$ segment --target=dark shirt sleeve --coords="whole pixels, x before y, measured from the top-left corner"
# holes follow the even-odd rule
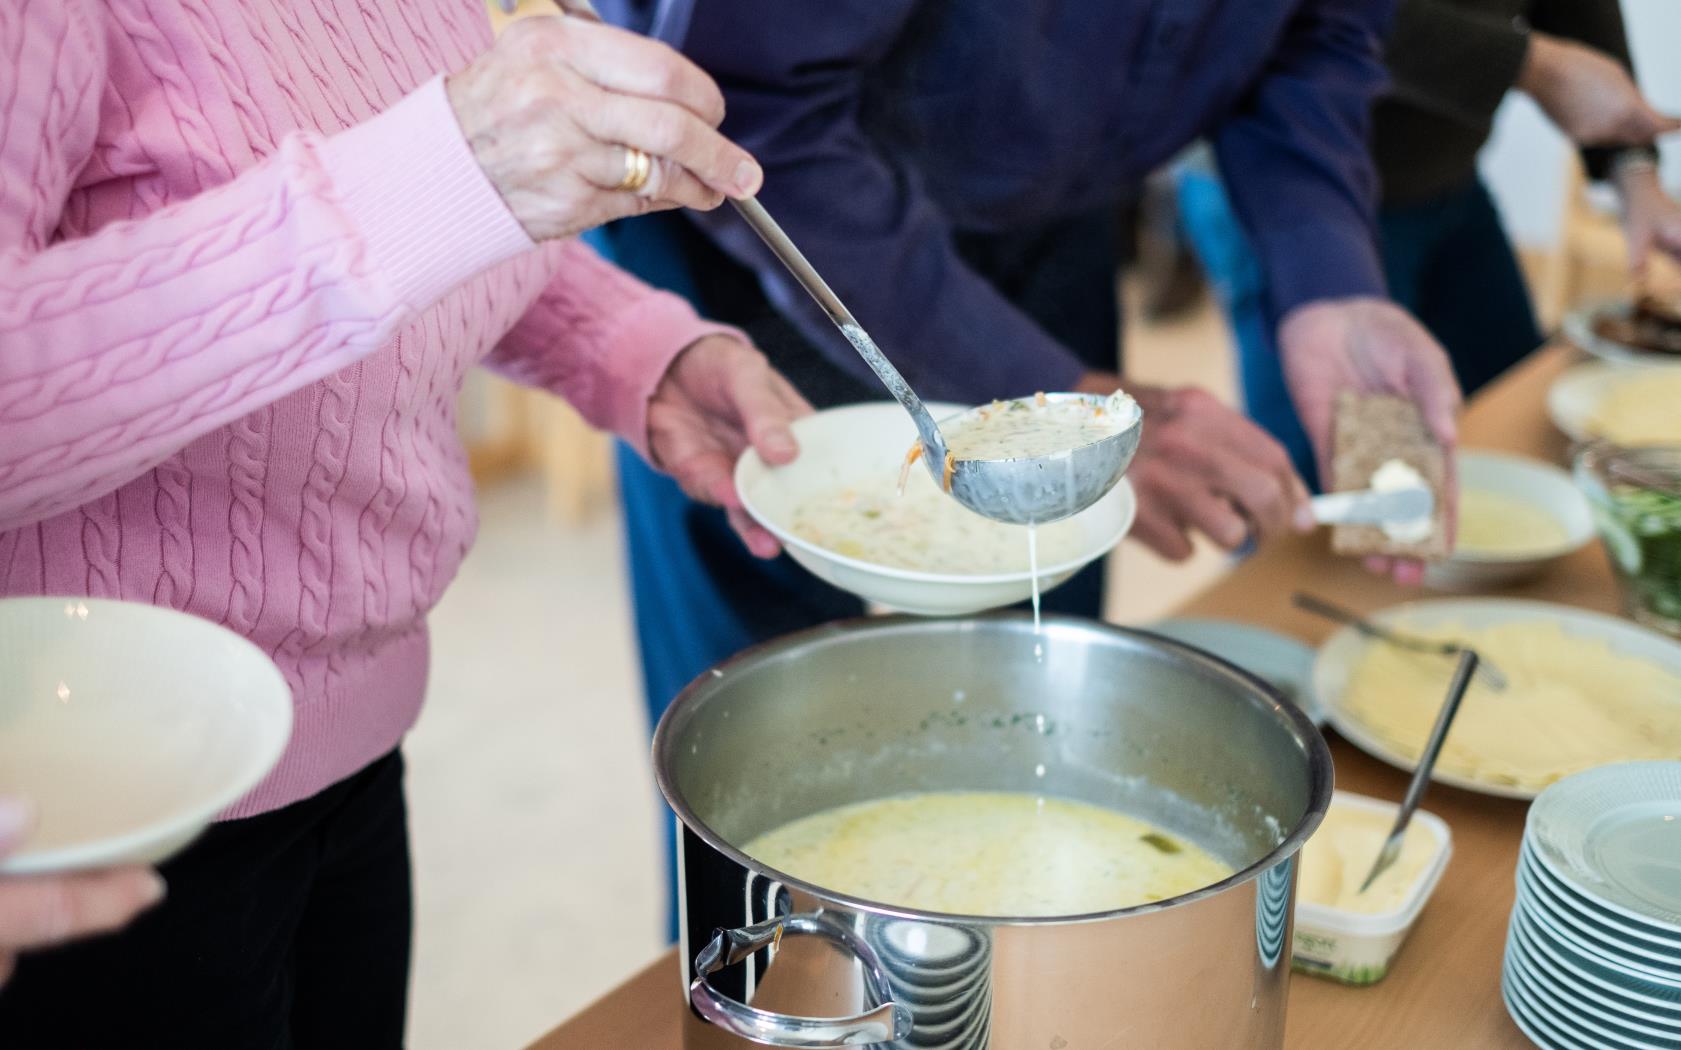
[[[1605,53],[1633,72],[1632,63],[1621,6],[1618,0],[1536,0],[1531,12],[1531,25],[1535,30],[1571,40],[1594,48]],[[1613,159],[1618,150],[1614,148],[1588,147],[1581,150],[1585,168],[1592,179],[1602,180],[1608,177]]]
[[[1521,20],[1484,11],[1453,0],[1402,0],[1385,51],[1391,78],[1390,96],[1398,100],[1482,131],[1519,74],[1527,54],[1528,32]]]
[[[1371,105],[1385,81],[1379,46],[1393,9],[1387,0],[1307,0],[1293,16],[1264,71],[1217,132],[1214,149],[1236,209],[1254,241],[1267,277],[1269,306],[1277,318],[1300,304],[1327,298],[1383,294],[1385,287],[1377,251],[1375,224],[1376,179],[1368,142]]]
[[[1076,356],[1008,301],[959,257],[947,221],[919,183],[915,168],[883,153],[859,126],[862,80],[872,65],[882,61],[917,6],[916,0],[836,0],[801,5],[798,17],[790,15],[790,0],[733,0],[727,3],[697,2],[667,23],[678,27],[669,39],[718,80],[728,102],[724,131],[758,157],[766,174],[760,198],[922,396],[971,402],[1071,387],[1085,370]],[[699,219],[717,243],[756,271],[774,304],[835,361],[856,374],[866,366],[733,211],[726,207]]]

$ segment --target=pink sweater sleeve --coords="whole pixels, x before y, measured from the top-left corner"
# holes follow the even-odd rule
[[[594,427],[615,431],[647,457],[646,413],[648,402],[673,359],[690,344],[706,335],[730,335],[747,342],[747,337],[735,329],[702,321],[682,298],[650,287],[598,257],[591,248],[575,240],[545,247],[557,255],[557,275],[497,347],[486,364],[512,380],[555,392],[573,404]]]
[[[37,520],[100,496],[149,469],[191,440],[346,366],[382,345],[404,324],[464,280],[533,246],[474,162],[437,77],[384,113],[336,136],[290,136],[273,157],[218,188],[133,221],[114,223],[87,237],[54,242],[58,215],[92,149],[105,75],[103,49],[84,0],[22,0],[0,4],[0,53],[22,59],[0,63],[0,407],[0,531]]]

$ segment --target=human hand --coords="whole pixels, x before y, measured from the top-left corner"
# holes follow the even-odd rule
[[[1624,168],[1615,178],[1623,206],[1623,220],[1628,246],[1630,269],[1637,282],[1643,282],[1652,251],[1657,251],[1681,261],[1681,208],[1660,183],[1655,165],[1641,162]]]
[[[617,218],[676,207],[715,208],[728,196],[741,198],[756,193],[763,176],[754,158],[715,131],[724,114],[724,100],[715,83],[693,63],[662,43],[584,18],[555,15],[523,17],[507,26],[490,49],[445,82],[450,103],[478,163],[528,234],[538,240],[567,237]],[[622,189],[630,149],[642,150],[653,159],[646,184],[634,193]]]
[[[724,508],[732,525],[754,555],[769,559],[781,551],[776,539],[746,513],[733,481],[735,461],[750,444],[768,464],[781,465],[792,461],[799,451],[788,424],[813,410],[803,397],[753,348],[730,336],[710,336],[696,341],[677,357],[656,388],[648,410],[649,447],[654,466],[674,478],[691,498]]]
[[[1418,405],[1425,423],[1446,454],[1447,475],[1441,497],[1446,503],[1447,529],[1455,528],[1457,491],[1454,451],[1457,439],[1456,418],[1461,396],[1450,362],[1440,345],[1411,315],[1392,302],[1370,296],[1307,303],[1289,312],[1279,327],[1279,345],[1285,377],[1302,423],[1313,445],[1322,478],[1331,479],[1333,414],[1337,395],[1344,390],[1399,395]],[[1424,566],[1417,561],[1367,558],[1366,567],[1381,574],[1393,573],[1397,582],[1413,586],[1422,581]]]
[[[1238,549],[1251,537],[1262,539],[1293,529],[1306,531],[1313,528],[1307,490],[1293,470],[1287,452],[1263,430],[1201,389],[1126,385],[1126,391],[1137,400],[1144,413],[1142,440],[1127,476],[1138,494],[1138,512],[1132,535],[1163,558],[1178,561],[1191,556],[1193,534],[1200,531],[1226,550]],[[1107,373],[1089,373],[1076,387],[1082,392],[1108,394],[1121,385],[1120,377]]]
[[[1681,129],[1681,121],[1651,107],[1625,67],[1598,49],[1542,33],[1532,32],[1526,57],[1516,84],[1539,104],[1554,124],[1579,146],[1637,145],[1650,143],[1659,136]]]
[[[152,870],[141,867],[124,867],[70,875],[0,877],[0,986],[11,976],[18,952],[56,945],[76,938],[112,931],[126,925],[134,916],[163,899],[164,883]],[[30,822],[30,809],[17,800],[0,798],[0,857],[23,840]]]

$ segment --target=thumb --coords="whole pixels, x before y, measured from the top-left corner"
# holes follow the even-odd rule
[[[1652,248],[1653,232],[1648,224],[1643,221],[1631,221],[1627,230],[1627,252],[1630,271],[1637,283],[1644,279],[1648,259]]]

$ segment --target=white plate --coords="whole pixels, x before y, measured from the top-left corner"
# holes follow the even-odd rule
[[[1233,621],[1206,619],[1172,619],[1148,625],[1143,629],[1209,652],[1267,681],[1303,710],[1317,726],[1325,725],[1325,713],[1316,701],[1312,687],[1313,649],[1297,639],[1261,627]]]
[[[1637,943],[1664,958],[1681,956],[1681,937],[1643,920],[1631,919],[1614,912],[1569,888],[1543,866],[1534,856],[1529,844],[1526,840],[1520,846],[1519,871],[1538,888],[1545,891],[1552,903],[1561,904],[1575,915],[1604,928],[1606,937],[1615,942],[1628,944]]]
[[[1647,979],[1681,984],[1681,953],[1668,954],[1645,947],[1637,939],[1614,940],[1594,931],[1593,925],[1549,898],[1546,891],[1537,887],[1532,876],[1526,881],[1521,865],[1517,902],[1535,924],[1557,940],[1582,953],[1613,968],[1623,969]]]
[[[1602,983],[1596,983],[1578,972],[1529,947],[1528,942],[1509,931],[1507,949],[1508,964],[1520,964],[1533,984],[1545,986],[1562,1000],[1595,1004],[1600,1009],[1621,1017],[1630,1018],[1673,1033],[1675,1038],[1681,1039],[1681,1009],[1668,1008],[1652,1002],[1641,1001]]]
[[[281,674],[263,652],[242,637],[200,618],[143,604],[79,598],[16,598],[0,600],[0,795],[25,797],[37,810],[37,826],[18,851],[0,861],[0,875],[76,870],[130,862],[156,862],[187,844],[222,810],[254,787],[279,759],[291,734],[291,694]]]
[[[1561,327],[1564,335],[1574,344],[1589,354],[1613,365],[1646,365],[1677,361],[1676,355],[1642,349],[1600,336],[1593,328],[1599,318],[1609,316],[1628,318],[1633,311],[1633,305],[1625,300],[1579,308],[1568,312],[1562,320]]]
[[[1586,1009],[1567,997],[1556,998],[1530,981],[1527,972],[1520,963],[1508,962],[1504,974],[1503,988],[1523,1002],[1531,1012],[1556,1033],[1564,1034],[1578,1043],[1599,1050],[1651,1050],[1653,1036],[1666,1037],[1668,1033],[1619,1019],[1599,1019],[1590,1021],[1582,1015]]]
[[[1591,508],[1568,472],[1547,463],[1517,455],[1477,450],[1463,450],[1458,460],[1460,490],[1477,489],[1524,503],[1544,512],[1564,527],[1565,539],[1551,547],[1512,553],[1480,553],[1456,550],[1448,560],[1430,565],[1426,571],[1426,584],[1437,589],[1468,590],[1510,584],[1530,576],[1580,549],[1596,536]]]
[[[1507,599],[1453,598],[1420,601],[1393,606],[1369,617],[1377,623],[1404,630],[1451,622],[1478,629],[1506,622],[1539,621],[1557,624],[1573,635],[1604,641],[1620,653],[1649,660],[1675,674],[1681,675],[1681,644],[1626,620],[1553,603]],[[1350,627],[1335,632],[1320,648],[1314,667],[1314,688],[1331,727],[1366,753],[1409,772],[1417,760],[1400,752],[1375,735],[1342,706],[1347,683],[1367,645],[1371,644]],[[1496,783],[1437,769],[1432,781],[1502,798],[1532,799],[1540,792],[1535,788]],[[1422,696],[1415,701],[1434,710],[1441,704],[1441,696]],[[1681,697],[1677,697],[1677,717],[1681,719]]]
[[[1526,913],[1514,910],[1510,936],[1517,938],[1528,955],[1548,959],[1560,970],[1604,990],[1640,1004],[1644,1008],[1655,1009],[1669,1020],[1681,1014],[1681,988],[1643,979],[1605,966],[1560,942],[1536,926]]]
[[[1525,833],[1535,859],[1570,888],[1615,913],[1681,935],[1681,761],[1624,763],[1590,770],[1562,779],[1540,795],[1529,814]]]
[[[834,408],[803,418],[793,425],[802,452],[794,464],[771,469],[750,449],[740,457],[735,470],[736,485],[747,511],[779,540],[799,564],[828,583],[889,608],[922,615],[962,615],[1014,604],[1031,596],[1031,574],[1025,571],[985,575],[960,575],[923,572],[880,565],[833,552],[793,533],[790,524],[796,507],[812,493],[874,475],[896,479],[906,453],[916,440],[915,427],[897,402],[883,401]],[[1085,540],[1078,558],[1040,566],[1040,591],[1057,587],[1080,569],[1110,552],[1132,527],[1137,503],[1125,479],[1093,506],[1067,520],[1081,528]],[[940,419],[963,411],[965,406],[929,403],[928,410]]]
[[[1592,362],[1571,367],[1559,375],[1549,387],[1547,398],[1548,413],[1555,426],[1573,440],[1584,441],[1592,437],[1589,424],[1600,403],[1615,386],[1625,382],[1638,381],[1641,372],[1681,372],[1681,364],[1614,365],[1604,362]]]

